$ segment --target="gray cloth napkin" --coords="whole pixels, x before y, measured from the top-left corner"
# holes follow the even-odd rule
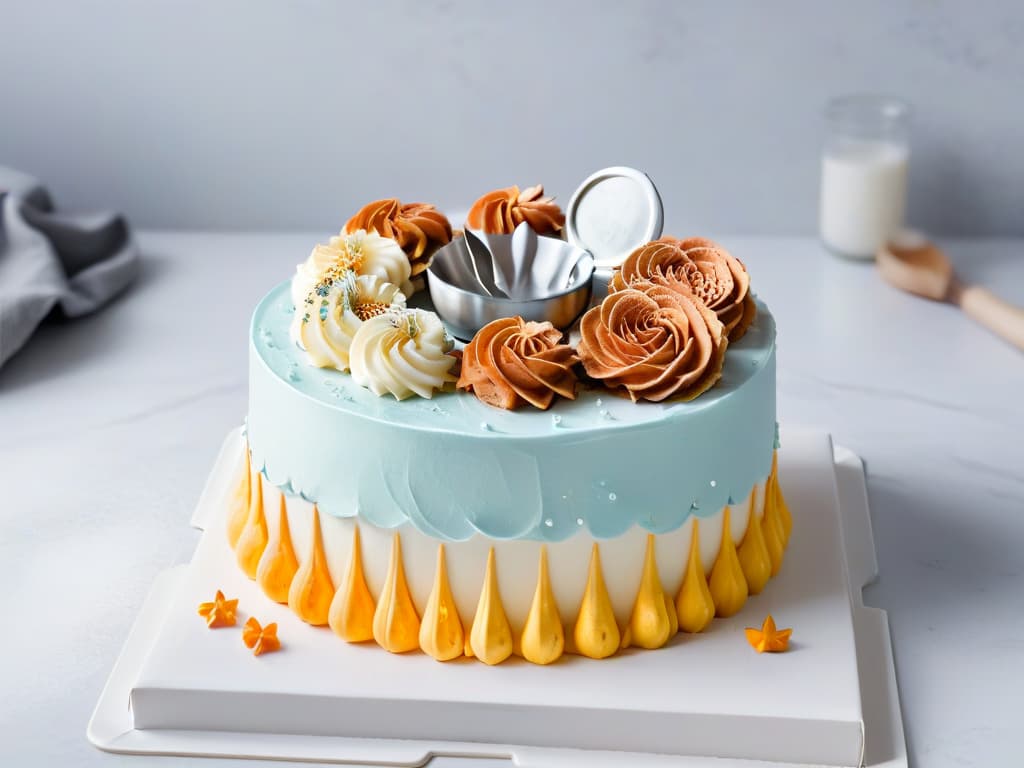
[[[72,319],[94,312],[127,287],[137,275],[139,255],[127,224],[121,216],[112,213],[74,214],[56,212],[46,190],[37,180],[0,165],[0,367],[20,349],[40,323],[52,312]]]

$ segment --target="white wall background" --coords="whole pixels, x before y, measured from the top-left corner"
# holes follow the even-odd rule
[[[1016,1],[878,0],[845,3],[784,0],[773,2],[465,2],[413,0],[349,3],[326,0],[90,0],[78,2],[0,0],[0,161],[44,178],[67,207],[118,207],[140,227],[336,229],[363,201],[393,195],[458,208],[496,185],[543,183],[565,203],[578,181],[597,167],[626,163],[648,170],[664,193],[669,228],[679,232],[806,233],[815,231],[822,104],[831,96],[854,90],[884,90],[910,98],[916,109],[909,218],[936,233],[1024,235],[1024,4]]]

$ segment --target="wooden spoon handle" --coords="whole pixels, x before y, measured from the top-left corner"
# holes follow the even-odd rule
[[[953,292],[952,298],[967,315],[1019,349],[1024,350],[1024,308],[1015,306],[1001,299],[985,288],[978,286],[955,286]]]

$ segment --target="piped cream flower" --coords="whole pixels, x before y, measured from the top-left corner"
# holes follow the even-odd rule
[[[307,260],[298,266],[290,288],[293,304],[297,309],[329,270],[352,270],[358,275],[375,275],[396,286],[407,296],[411,296],[415,289],[410,281],[411,269],[408,258],[395,239],[363,230],[359,230],[350,234],[342,234],[332,237],[327,245],[316,245]]]
[[[520,191],[518,185],[489,192],[478,199],[471,208],[467,216],[467,227],[495,234],[512,234],[516,227],[524,221],[528,222],[531,228],[539,234],[557,235],[564,228],[565,216],[552,197],[545,196],[542,184]]]
[[[472,390],[480,400],[494,407],[511,410],[527,403],[538,409],[549,409],[557,394],[575,400],[576,378],[573,367],[579,360],[574,350],[562,342],[563,334],[549,322],[526,322],[519,316],[492,321],[479,330],[464,351],[458,387]]]
[[[419,309],[406,309],[386,313],[369,319],[360,326],[353,339],[350,351],[350,364],[353,381],[380,396],[390,394],[400,401],[415,394],[430,399],[434,391],[455,380],[451,372],[456,359],[449,354],[453,344],[437,314]]]
[[[724,326],[707,306],[690,294],[647,281],[639,281],[611,293],[597,306],[587,312],[580,321],[580,340],[577,351],[587,374],[613,389],[622,387],[634,402],[641,399],[658,402],[671,398],[682,400],[693,399],[714,385],[720,379],[727,343]]]
[[[291,339],[304,350],[313,365],[345,371],[349,370],[349,353],[354,336],[365,321],[391,310],[405,308],[406,298],[397,286],[374,274],[357,276],[352,270],[335,268],[328,271],[295,309],[290,330]]]
[[[434,252],[452,240],[452,228],[447,218],[432,205],[424,203],[411,203],[403,204],[397,199],[392,198],[374,201],[366,205],[345,224],[345,232],[352,232],[362,229],[394,238],[407,254],[413,275],[417,275],[426,269]]]

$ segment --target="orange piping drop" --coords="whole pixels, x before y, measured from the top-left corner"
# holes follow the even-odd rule
[[[250,501],[249,512],[246,523],[238,540],[235,551],[238,564],[243,572],[251,579],[255,578],[259,562],[268,541],[268,534],[266,521],[264,513],[262,483],[260,473],[254,468],[251,473],[251,483],[252,491]]]
[[[250,456],[247,445],[243,446],[245,465],[240,479],[233,492],[228,504],[227,527],[228,544],[234,549],[244,528],[248,518],[251,495],[251,465]]]
[[[532,663],[543,665],[550,664],[562,656],[565,645],[564,631],[550,581],[546,546],[542,545],[540,550],[537,585],[529,613],[524,626],[520,642],[522,656]]]
[[[761,519],[762,534],[771,560],[771,576],[775,576],[781,567],[784,555],[784,545],[783,531],[778,518],[777,511],[776,497],[771,476],[770,475],[765,488],[765,506],[764,513]]]
[[[298,562],[291,541],[285,496],[280,497],[278,525],[276,531],[269,539],[257,567],[256,580],[268,597],[278,603],[287,603],[291,584],[298,569]]]
[[[726,506],[723,513],[723,526],[720,548],[714,564],[709,582],[709,587],[715,607],[716,615],[720,617],[732,616],[742,608],[748,596],[748,588],[738,556],[731,535],[731,508]]]
[[[771,559],[764,539],[762,527],[755,511],[756,493],[752,493],[749,508],[749,514],[747,528],[737,553],[748,588],[749,593],[755,595],[761,592],[771,576]]]
[[[288,605],[297,616],[307,623],[317,626],[327,625],[329,610],[334,594],[334,589],[328,568],[326,556],[324,552],[318,507],[314,504],[312,520],[312,539],[309,555],[300,566],[291,583],[288,595]]]
[[[351,551],[348,568],[344,579],[332,600],[328,615],[328,624],[337,635],[348,642],[353,643],[373,640],[373,624],[375,609],[374,601],[366,583],[362,562],[360,531],[358,525],[354,525]]]
[[[668,616],[670,629],[669,634],[669,639],[676,636],[679,631],[678,615],[675,602],[667,592],[663,592],[666,611]]]
[[[671,624],[665,604],[665,598],[657,568],[655,552],[655,538],[653,534],[648,534],[641,581],[630,619],[630,643],[649,650],[662,647],[671,635]]]
[[[472,650],[477,658],[490,666],[500,663],[511,655],[513,646],[511,629],[501,601],[496,572],[494,547],[490,547],[483,586],[470,633]]]
[[[682,631],[691,633],[702,632],[710,623],[716,611],[701,561],[699,542],[699,520],[694,517],[688,560],[684,578],[676,598],[676,604],[679,627]]]
[[[601,659],[612,655],[619,649],[622,635],[616,621],[610,599],[604,581],[598,544],[594,542],[592,549],[586,586],[573,631],[574,646],[577,652],[590,658]]]
[[[791,512],[784,498],[778,476],[778,458],[777,451],[773,453],[772,474],[774,481],[774,485],[776,498],[776,502],[783,529],[784,538],[783,540],[784,546],[787,546],[792,530],[793,522]]]
[[[410,594],[405,575],[401,549],[401,538],[396,530],[393,539],[387,575],[374,615],[373,624],[373,637],[380,646],[393,653],[401,653],[418,649],[419,643],[420,620]]]
[[[419,645],[423,651],[438,661],[446,661],[462,656],[465,643],[464,629],[451,590],[447,574],[444,543],[439,543],[437,562],[434,582],[424,612],[419,634]]]

